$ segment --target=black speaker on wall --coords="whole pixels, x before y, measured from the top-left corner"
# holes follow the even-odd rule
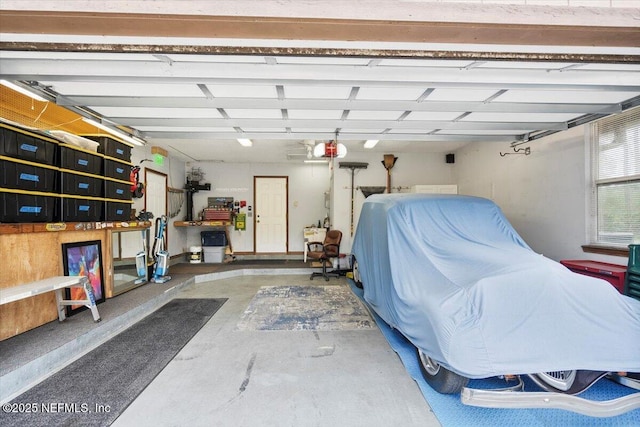
[[[451,164],[455,163],[455,155],[452,153],[448,154],[446,154],[445,159],[446,159],[446,163]]]

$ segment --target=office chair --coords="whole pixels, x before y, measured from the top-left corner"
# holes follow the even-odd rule
[[[323,276],[327,282],[330,276],[339,277],[339,273],[327,272],[327,264],[330,260],[330,258],[339,256],[339,249],[342,236],[342,232],[337,230],[331,230],[326,233],[325,238],[323,242],[308,242],[308,252],[307,256],[312,259],[319,260],[322,264],[322,272],[313,272],[310,277],[310,281],[315,277]]]

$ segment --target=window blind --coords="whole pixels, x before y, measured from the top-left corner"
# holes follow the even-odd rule
[[[596,226],[592,237],[593,243],[605,244],[617,246],[625,246],[640,239],[640,107],[601,120],[592,124],[593,146],[593,161],[592,172],[594,188],[593,203],[596,213]]]

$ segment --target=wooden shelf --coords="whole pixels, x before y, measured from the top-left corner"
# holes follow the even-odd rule
[[[225,227],[233,225],[233,221],[175,221],[174,224],[175,227]]]
[[[124,221],[120,222],[110,221],[105,222],[73,222],[41,223],[18,223],[12,224],[8,223],[0,224],[0,234],[17,234],[28,233],[51,232],[74,231],[104,230],[108,229],[113,230],[125,229],[132,230],[149,228],[151,225],[151,221]]]

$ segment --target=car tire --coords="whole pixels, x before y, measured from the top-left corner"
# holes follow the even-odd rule
[[[363,289],[363,284],[361,280],[358,263],[355,257],[356,256],[352,256],[352,269],[353,279],[356,287]]]
[[[462,388],[466,386],[469,380],[468,378],[459,375],[445,368],[424,353],[418,348],[416,352],[422,374],[427,383],[437,392],[443,394],[456,394],[461,392]]]

